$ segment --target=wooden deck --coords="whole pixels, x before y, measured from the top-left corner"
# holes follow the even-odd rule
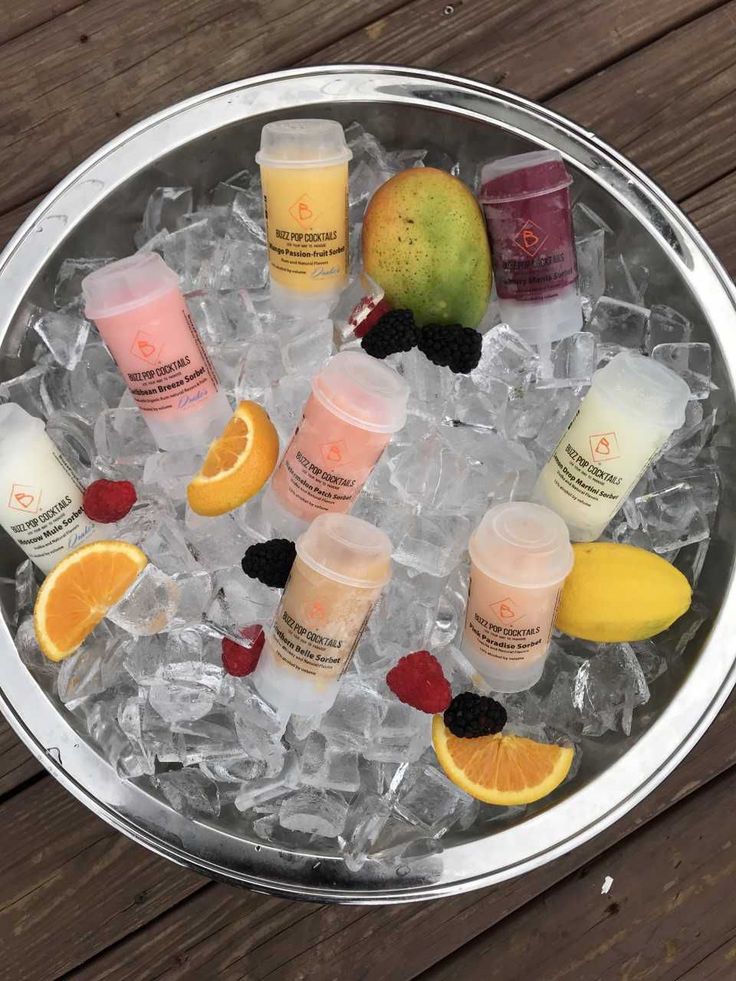
[[[283,981],[417,978],[498,981],[736,979],[736,822],[736,699],[732,698],[703,740],[666,783],[621,822],[579,850],[525,877],[491,889],[425,905],[375,908],[317,906],[268,898],[208,881],[157,858],[109,828],[58,786],[0,721],[0,979],[277,979]],[[736,269],[736,0],[450,0],[88,0],[4,0],[0,5],[0,239],[4,242],[43,194],[102,142],[161,107],[218,84],[266,70],[330,62],[380,62],[431,67],[497,84],[544,103],[597,132],[650,173],[689,214],[731,271]],[[609,893],[600,892],[606,875],[614,879]]]

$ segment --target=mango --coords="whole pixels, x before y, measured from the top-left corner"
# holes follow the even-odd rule
[[[464,183],[445,171],[433,168],[412,168],[398,174],[382,185],[374,194],[365,213],[362,235],[364,271],[383,288],[388,302],[395,308],[411,308],[417,324],[438,323],[459,323],[467,327],[476,327],[483,317],[489,301],[492,279],[490,252],[484,217],[474,196]]]
[[[605,542],[574,543],[574,567],[564,584],[556,617],[556,625],[560,631],[579,638],[600,643],[629,642],[647,639],[663,631],[689,609],[692,599],[692,590],[685,576],[664,559],[654,553],[630,545]]]

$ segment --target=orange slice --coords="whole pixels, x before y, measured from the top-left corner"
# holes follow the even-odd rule
[[[575,751],[570,747],[541,743],[519,736],[499,734],[470,738],[461,738],[453,735],[445,725],[441,715],[436,715],[433,720],[432,738],[438,761],[449,778],[459,787],[472,796],[484,802],[504,806],[527,804],[545,797],[561,784],[569,772]]]
[[[50,660],[59,661],[73,653],[104,617],[109,609],[123,597],[148,562],[147,558],[140,548],[124,541],[104,540],[90,543],[77,548],[58,563],[44,581],[39,591],[34,608],[34,625],[37,640],[42,651]]]
[[[217,516],[237,508],[259,492],[275,468],[279,453],[279,441],[277,432],[267,413],[259,404],[249,401],[244,401],[239,404],[221,436],[212,443],[201,468],[188,485],[187,494],[190,507],[198,514],[206,516]]]

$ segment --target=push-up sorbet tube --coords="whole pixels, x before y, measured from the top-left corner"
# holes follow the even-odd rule
[[[0,524],[42,572],[47,573],[73,549],[97,535],[101,527],[86,517],[82,507],[82,487],[68,464],[47,434],[42,420],[30,415],[18,405],[7,403],[0,406]]]
[[[295,119],[268,123],[263,127],[257,161],[260,166],[267,231],[272,300],[283,311],[298,313],[315,305],[331,303],[346,283],[348,271],[348,162],[353,155],[346,145],[343,127],[336,121],[321,119]]]
[[[582,329],[582,310],[577,288],[577,268],[572,223],[569,187],[572,181],[559,153],[552,150],[540,150],[497,159],[482,168],[479,199],[486,215],[501,317],[529,343],[548,348],[552,342]]]
[[[495,506],[488,510],[470,539],[471,575],[462,647],[465,654],[495,691],[516,692],[531,688],[542,676],[557,606],[562,586],[573,565],[573,553],[565,523],[555,513],[540,505],[523,502],[510,502]]]
[[[195,327],[180,289],[178,277],[156,253],[140,253],[111,263],[88,275],[81,283],[86,303],[85,315],[94,322],[124,378],[160,449],[205,445],[223,429],[231,414],[227,398],[219,387],[217,376]]]
[[[302,418],[269,485],[265,505],[274,525],[285,531],[300,530],[321,512],[348,512],[356,500],[365,482],[391,438],[405,423],[409,389],[404,379],[391,367],[360,351],[345,351],[335,355],[313,379],[312,393],[305,406]]]
[[[633,351],[623,351],[594,374],[591,386],[577,412],[539,476],[533,495],[536,500],[555,510],[566,521],[572,541],[593,541],[599,537],[672,432],[683,425],[690,392],[688,385],[681,377],[660,363]]]
[[[296,541],[297,555],[254,676],[255,686],[265,699],[284,711],[305,715],[319,714],[328,710],[335,701],[341,678],[348,666],[383,587],[391,577],[391,543],[385,533],[366,521],[348,515],[331,514],[318,517]]]

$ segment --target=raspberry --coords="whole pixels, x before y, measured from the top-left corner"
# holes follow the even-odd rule
[[[471,692],[465,692],[456,696],[444,713],[444,723],[453,735],[463,738],[471,738],[499,733],[505,726],[507,719],[507,712],[503,705],[492,698]]]
[[[444,712],[452,700],[451,688],[437,659],[429,651],[421,650],[402,657],[386,676],[387,685],[400,701],[424,712],[432,714]]]
[[[385,299],[369,295],[364,297],[353,310],[348,321],[353,330],[356,337],[361,338],[376,326],[380,320],[391,308]]]
[[[291,568],[296,557],[296,549],[294,543],[287,539],[279,538],[260,543],[256,543],[248,548],[242,561],[242,569],[247,576],[257,579],[268,586],[283,588],[286,584]]]
[[[412,312],[407,309],[398,309],[390,311],[382,316],[376,325],[362,338],[361,345],[366,353],[378,359],[383,359],[392,354],[409,350],[416,345],[418,333]]]
[[[99,523],[112,523],[120,520],[127,515],[137,500],[136,490],[130,481],[113,481],[99,478],[87,487],[83,495],[83,509],[88,518]]]
[[[257,666],[265,641],[264,631],[260,624],[253,624],[242,629],[241,634],[246,642],[245,644],[240,644],[226,637],[222,639],[221,647],[223,668],[230,676],[241,677],[251,674]]]
[[[476,330],[457,324],[428,324],[420,330],[417,345],[429,360],[439,366],[448,366],[453,372],[467,374],[479,364],[482,352],[482,335]]]

